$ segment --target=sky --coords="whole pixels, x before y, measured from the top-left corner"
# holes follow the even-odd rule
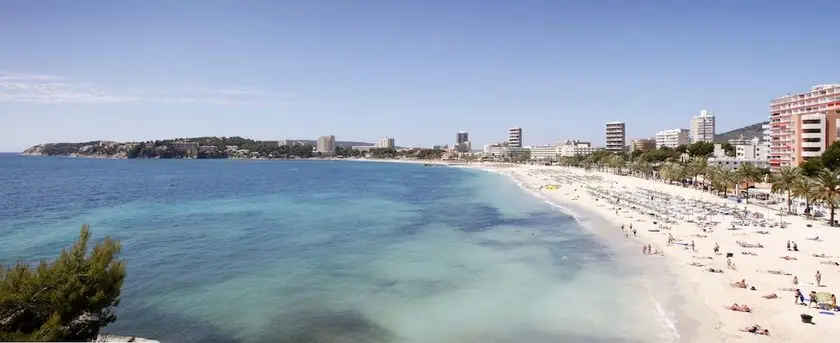
[[[199,136],[241,136],[262,140],[311,139],[332,133],[339,140],[375,142],[385,136],[394,137],[398,146],[427,146],[453,143],[457,131],[468,131],[474,147],[506,139],[508,127],[522,127],[524,145],[549,144],[571,138],[603,143],[605,121],[626,121],[629,139],[653,136],[659,130],[689,127],[690,118],[706,108],[716,115],[718,133],[766,120],[771,98],[806,90],[814,85],[840,82],[837,17],[840,1],[821,1],[515,0],[426,0],[182,1],[2,0],[0,10],[0,151],[16,152],[39,143],[102,140],[130,141]]]

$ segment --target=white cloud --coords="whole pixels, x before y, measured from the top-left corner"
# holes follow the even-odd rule
[[[207,89],[137,90],[122,90],[110,89],[98,84],[71,79],[58,76],[0,71],[0,103],[72,104],[158,103],[171,104],[202,104],[226,106],[273,105],[289,105],[295,94],[274,92],[252,89]]]

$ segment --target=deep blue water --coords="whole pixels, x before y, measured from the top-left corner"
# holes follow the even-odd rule
[[[580,227],[570,216],[529,195],[503,177],[480,171],[404,164],[313,161],[169,160],[106,160],[0,155],[0,263],[55,257],[62,247],[73,244],[81,224],[90,224],[95,238],[111,236],[122,240],[128,271],[117,319],[106,331],[174,342],[623,342],[650,332],[654,324],[632,319],[637,311],[649,311],[647,302],[628,300],[630,272],[620,267],[612,250]]]

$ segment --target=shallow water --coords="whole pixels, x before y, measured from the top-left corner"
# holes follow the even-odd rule
[[[660,309],[642,270],[627,253],[580,226],[571,216],[534,197],[504,177],[480,171],[398,164],[315,161],[249,161],[105,160],[0,156],[0,263],[9,264],[15,260],[52,257],[77,237],[79,224],[90,223],[95,237],[109,235],[122,239],[129,272],[118,312],[119,320],[105,331],[175,342],[654,342],[672,339],[665,310]]]

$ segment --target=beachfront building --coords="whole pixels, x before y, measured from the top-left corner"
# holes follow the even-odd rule
[[[772,100],[770,104],[770,130],[769,134],[770,148],[770,170],[776,172],[780,167],[789,166],[797,166],[811,158],[818,156],[837,138],[838,125],[837,120],[840,115],[840,84],[825,84],[814,86],[807,92],[795,94],[787,94]]]
[[[605,137],[606,135],[605,143],[606,147],[605,150],[613,152],[621,152],[625,151],[626,139],[626,126],[624,122],[616,121],[612,122],[605,123]]]
[[[395,142],[394,138],[389,137],[385,137],[381,139],[380,139],[376,145],[376,148],[395,148]]]
[[[519,127],[515,127],[508,130],[508,146],[515,148],[521,148],[523,140],[522,137],[522,129]]]
[[[713,157],[708,159],[708,165],[713,167],[718,166],[723,167],[724,169],[737,170],[742,164],[749,163],[758,168],[769,168],[769,162],[765,159],[745,159],[734,157],[722,156],[724,157]]]
[[[212,153],[217,152],[217,146],[199,146],[198,149],[199,152],[208,153]]]
[[[363,152],[367,152],[375,148],[375,146],[366,145],[364,146],[351,146],[351,150],[355,150]]]
[[[554,145],[534,145],[534,146],[525,147],[530,150],[530,158],[533,160],[556,160],[558,156],[558,146]]]
[[[184,153],[193,154],[197,153],[199,147],[199,143],[195,142],[183,141],[173,142],[173,147],[175,151],[184,152]]]
[[[317,138],[317,142],[316,151],[322,154],[331,154],[335,153],[335,138],[334,134],[329,136],[321,136]]]
[[[644,152],[656,149],[656,139],[636,139],[631,142],[631,151],[635,151],[638,150]]]
[[[656,148],[668,147],[669,148],[675,148],[681,145],[687,145],[689,142],[689,130],[677,128],[677,129],[664,130],[657,133],[655,138],[656,142]]]
[[[700,115],[692,117],[690,131],[689,143],[702,142],[713,142],[715,135],[715,116],[706,110],[701,110]]]
[[[577,140],[568,140],[558,144],[558,154],[562,157],[571,157],[585,155],[589,155],[602,149],[594,147],[590,142],[584,142]]]
[[[530,150],[526,148],[518,147],[510,147],[505,144],[495,143],[486,145],[485,144],[484,151],[484,155],[487,157],[499,159],[507,157],[511,158],[519,156]]]

